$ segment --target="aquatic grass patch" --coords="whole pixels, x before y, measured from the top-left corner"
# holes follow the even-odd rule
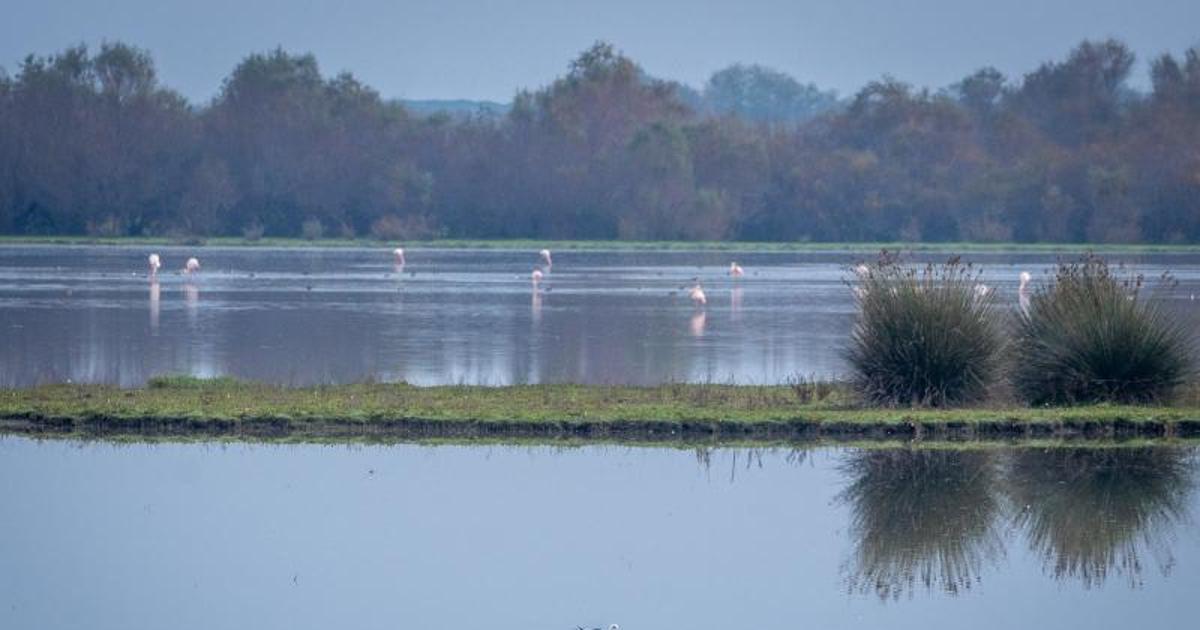
[[[943,264],[913,268],[885,251],[875,263],[856,267],[853,287],[858,313],[845,355],[855,388],[866,401],[879,405],[943,406],[973,403],[983,399],[998,372],[1003,344],[999,317],[993,306],[993,293],[981,284],[979,271],[955,257]]]
[[[207,378],[181,374],[167,374],[151,377],[147,382],[147,387],[151,389],[188,389],[211,388],[227,388],[238,385],[240,381],[232,377],[226,376]]]
[[[1050,286],[1039,289],[1032,297],[1028,310],[1018,314],[1013,351],[1012,384],[1017,394],[1033,405],[1107,402],[1136,404],[1168,400],[1193,373],[1193,334],[1182,320],[1164,308],[1160,295],[1146,295],[1144,277],[1112,269],[1103,259],[1089,255],[1077,261],[1059,263]],[[1162,277],[1156,291],[1169,291],[1173,284],[1169,276]]]

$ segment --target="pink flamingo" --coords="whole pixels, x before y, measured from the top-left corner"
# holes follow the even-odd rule
[[[696,307],[702,307],[706,305],[707,301],[706,296],[697,279],[695,284],[689,292],[689,297]]]
[[[184,272],[187,274],[192,274],[197,273],[200,269],[200,264],[197,258],[191,256],[186,262]]]
[[[396,266],[402,267],[406,264],[405,257],[405,253],[403,248],[397,248],[393,250],[394,257]]]
[[[158,269],[161,267],[161,261],[159,255],[156,253],[151,253],[148,257],[149,276],[156,277]]]
[[[539,253],[540,257],[544,264],[548,268],[552,266],[551,252],[547,249],[542,249]]]
[[[532,282],[536,287],[542,280],[544,275],[540,269],[534,269],[531,274],[531,278]]]
[[[734,277],[741,277],[744,275],[744,271],[742,267],[735,262],[731,262],[729,274]]]

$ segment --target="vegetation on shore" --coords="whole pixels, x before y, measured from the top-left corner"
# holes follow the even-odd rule
[[[1144,298],[1144,279],[1139,275],[1124,274],[1096,256],[1089,256],[1080,261],[1059,264],[1052,284],[1038,291],[1017,318],[1012,384],[1020,396],[1032,404],[1069,404],[1093,402],[1135,403],[1155,402],[1168,398],[1194,373],[1194,334],[1187,323],[1164,308],[1161,301]],[[1169,290],[1174,284],[1170,276],[1165,274],[1157,291]]]
[[[501,436],[655,441],[737,439],[1009,438],[1095,436],[1200,436],[1200,395],[1191,387],[1176,406],[1127,406],[1107,405],[1032,408],[1007,405],[951,409],[867,408],[857,405],[847,385],[804,382],[777,386],[672,384],[648,387],[559,385],[421,387],[403,384],[358,384],[292,388],[224,379],[206,380],[187,377],[162,377],[143,388],[127,389],[101,385],[48,385],[34,388],[0,391],[0,429],[12,432],[149,436],[167,434],[262,437],[333,438],[368,434],[416,438]]]
[[[0,77],[0,233],[204,237],[371,237],[383,240],[453,238],[650,239],[701,241],[934,241],[1146,243],[1200,242],[1200,196],[1195,141],[1200,125],[1200,47],[1150,59],[1148,90],[1129,83],[1136,57],[1126,44],[1111,39],[1081,42],[1064,56],[1012,77],[986,66],[941,89],[919,88],[886,75],[842,99],[768,68],[735,65],[716,72],[701,90],[654,77],[609,44],[598,42],[571,60],[564,75],[533,91],[518,91],[506,113],[425,117],[378,93],[348,72],[324,73],[314,55],[277,49],[248,55],[229,71],[209,103],[191,103],[161,81],[151,52],[119,42],[73,46],[49,55],[31,55]]]
[[[874,264],[857,266],[855,292],[858,315],[845,356],[856,389],[864,399],[879,404],[942,407],[984,400],[997,375],[1003,346],[1002,318],[993,305],[993,292],[981,284],[980,272],[969,264],[962,264],[956,256],[943,265],[928,264],[921,271],[901,263],[899,259],[885,252]]]

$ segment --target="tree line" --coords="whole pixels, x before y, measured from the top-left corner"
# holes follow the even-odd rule
[[[1017,81],[986,67],[943,90],[920,89],[886,76],[844,99],[764,67],[737,65],[715,73],[701,91],[652,77],[610,45],[598,42],[571,62],[566,74],[539,90],[518,92],[506,114],[418,116],[346,73],[325,77],[313,56],[276,50],[247,56],[230,74],[211,103],[195,105],[160,83],[150,53],[123,43],[106,43],[94,52],[79,45],[45,57],[28,56],[11,75],[0,72],[0,232],[11,234],[363,237],[387,239],[464,238],[882,241],[997,241],[1194,243],[1200,241],[1200,48],[1154,59],[1148,92],[1129,88],[1133,53],[1118,40],[1084,41],[1063,60],[1045,63]]]

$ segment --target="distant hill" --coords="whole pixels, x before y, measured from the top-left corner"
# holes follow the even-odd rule
[[[510,107],[510,104],[486,101],[459,99],[429,99],[405,100],[401,99],[401,103],[412,112],[421,116],[428,116],[436,114],[444,114],[454,117],[464,117],[482,113],[486,115],[501,116],[506,115]]]

